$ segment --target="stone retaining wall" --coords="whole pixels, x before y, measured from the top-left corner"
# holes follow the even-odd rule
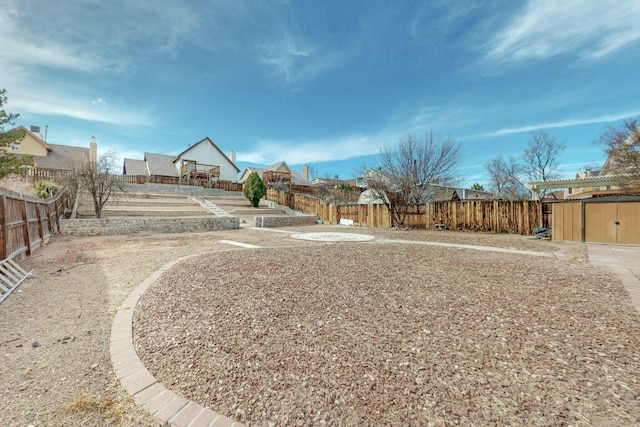
[[[198,231],[229,230],[239,228],[239,217],[216,217],[194,218],[182,217],[180,218],[113,218],[91,219],[60,219],[60,232],[64,235],[117,235],[134,233],[144,231],[163,233],[176,233]]]
[[[258,216],[254,217],[254,222],[256,227],[279,227],[301,225],[315,225],[319,219],[319,217],[314,215],[305,215],[303,216]]]
[[[201,186],[195,186],[171,184],[159,184],[155,183],[137,184],[128,184],[128,183],[123,185],[127,192],[128,191],[132,192],[166,193],[188,194],[201,195],[241,195],[241,192],[228,192],[222,189],[214,189],[204,188]]]

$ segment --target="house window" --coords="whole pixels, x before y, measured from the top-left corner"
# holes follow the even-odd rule
[[[18,151],[20,150],[20,146],[17,144],[11,144],[11,150],[14,151]]]
[[[570,195],[573,194],[573,188],[569,188],[568,190],[568,194]]]

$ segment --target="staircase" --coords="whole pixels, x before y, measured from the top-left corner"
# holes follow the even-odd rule
[[[112,196],[102,209],[102,218],[148,217],[194,217],[211,216],[212,212],[201,205],[192,195],[165,193],[146,193],[128,192]],[[77,218],[95,218],[93,202],[89,194],[83,194],[78,207]]]

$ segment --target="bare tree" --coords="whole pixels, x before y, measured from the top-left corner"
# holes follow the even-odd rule
[[[392,216],[394,224],[399,227],[404,227],[406,216],[411,206],[427,202],[434,191],[430,184],[438,184],[443,185],[452,184],[458,181],[458,166],[461,160],[460,144],[451,138],[439,139],[431,131],[421,138],[413,134],[408,134],[402,137],[395,146],[384,146],[381,151],[380,158],[380,167],[376,170],[370,170],[367,175],[367,187],[374,197],[387,205]]]
[[[520,163],[513,157],[505,159],[500,155],[489,161],[486,166],[490,176],[490,186],[493,192],[500,197],[511,200],[519,200],[526,199],[530,194],[523,184],[527,181],[547,181],[560,178],[558,158],[567,145],[557,141],[543,130],[533,132],[526,148],[521,157]],[[543,190],[542,196],[546,196],[546,190]]]
[[[603,145],[608,156],[608,160],[606,165],[607,169],[606,174],[617,175],[616,185],[620,187],[622,191],[633,194],[640,194],[640,117],[625,119],[621,124],[616,127],[609,126],[599,139],[599,143]]]
[[[69,176],[67,183],[68,187],[76,192],[86,191],[91,195],[94,206],[94,210],[97,218],[102,218],[102,209],[112,195],[124,191],[123,183],[114,172],[117,159],[114,152],[108,152],[98,157],[97,161],[94,161],[87,155],[75,162],[72,173]]]
[[[527,149],[523,152],[523,162],[522,169],[529,181],[545,181],[554,180],[560,178],[560,170],[558,160],[559,156],[566,147],[565,143],[556,141],[556,139],[547,134],[544,130],[538,130],[532,133],[532,138],[529,140]]]
[[[487,162],[486,167],[489,173],[490,180],[489,185],[490,191],[500,198],[508,200],[521,200],[527,198],[529,194],[520,179],[522,172],[522,167],[518,163],[515,157],[512,156],[507,159],[503,158],[502,155],[499,155]]]

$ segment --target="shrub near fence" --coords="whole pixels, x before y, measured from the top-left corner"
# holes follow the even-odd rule
[[[543,214],[543,203],[538,201],[463,201],[461,202],[440,202],[410,206],[405,219],[405,227],[431,229],[437,224],[443,224],[452,230],[480,231],[497,233],[506,232],[514,234],[531,235],[534,227],[548,226]],[[288,193],[269,188],[266,197],[267,199],[301,212],[316,214],[323,222],[337,224],[341,218],[348,219],[365,226],[386,228],[394,226],[387,205],[351,205],[339,206],[323,204],[316,198]]]
[[[43,200],[19,195],[19,194],[4,190],[0,196],[1,200],[0,211],[0,259],[8,258],[22,254],[30,255],[33,249],[47,243],[53,233],[59,232],[59,222],[69,204],[69,197],[67,192],[63,190],[50,200]]]

